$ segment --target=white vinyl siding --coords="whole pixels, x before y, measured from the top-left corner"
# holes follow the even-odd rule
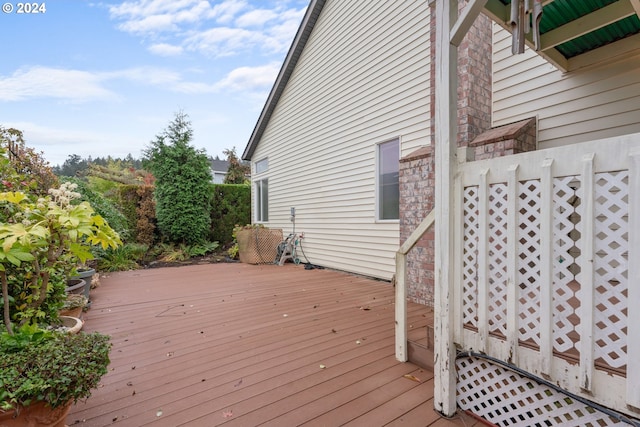
[[[253,159],[269,158],[269,226],[283,229],[285,235],[291,232],[290,207],[296,207],[296,231],[305,233],[303,248],[311,263],[389,280],[395,272],[394,256],[399,246],[399,221],[377,221],[376,202],[376,152],[378,143],[400,137],[401,156],[430,143],[429,100],[429,10],[427,2],[399,1],[346,2],[328,0],[283,94],[253,155]]]
[[[538,139],[540,148],[545,148],[640,132],[640,53],[595,67],[564,74],[528,48],[523,55],[511,55],[511,39],[509,33],[494,23],[493,91],[493,125],[497,126],[538,115]]]

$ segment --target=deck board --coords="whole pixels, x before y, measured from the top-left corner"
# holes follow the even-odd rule
[[[389,283],[329,270],[307,270],[294,264],[257,266],[235,263],[222,263],[113,273],[101,278],[101,285],[92,291],[92,307],[85,315],[85,330],[110,334],[113,345],[109,372],[88,400],[74,405],[67,419],[68,426],[190,426],[324,426],[431,425],[474,426],[474,419],[441,420],[433,409],[433,373],[409,363],[398,363],[394,356],[394,289]],[[411,328],[424,328],[432,319],[432,313],[424,307],[410,303],[408,317]],[[420,382],[405,378],[405,374],[415,375]]]

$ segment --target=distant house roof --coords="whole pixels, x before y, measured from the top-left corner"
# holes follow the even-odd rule
[[[229,166],[229,162],[225,160],[212,159],[211,162],[211,168],[213,171],[226,173],[228,170]]]
[[[250,160],[265,130],[271,116],[282,94],[314,27],[320,13],[325,4],[326,0],[311,0],[304,17],[286,57],[273,87],[265,104],[242,156],[242,160]]]

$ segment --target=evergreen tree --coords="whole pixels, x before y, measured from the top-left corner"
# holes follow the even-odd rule
[[[163,132],[156,137],[144,151],[144,165],[155,177],[156,216],[160,233],[170,241],[176,243],[196,244],[206,241],[210,231],[210,219],[209,206],[211,174],[208,158],[205,152],[190,145],[193,133],[188,116],[183,112],[178,112],[173,120]]]

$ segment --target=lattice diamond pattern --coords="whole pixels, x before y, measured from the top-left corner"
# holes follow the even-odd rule
[[[518,208],[519,227],[518,232],[518,252],[517,256],[518,266],[520,295],[519,300],[519,340],[531,342],[539,347],[540,311],[540,205],[541,193],[539,180],[519,182],[518,195],[519,193]]]
[[[554,178],[553,217],[553,244],[554,260],[553,264],[554,280],[553,286],[554,296],[554,319],[553,323],[554,349],[559,352],[578,350],[576,343],[578,339],[576,309],[579,304],[575,294],[580,287],[574,279],[577,269],[575,258],[580,255],[574,243],[579,237],[579,230],[576,226],[580,221],[580,216],[577,207],[581,204],[576,192],[579,185],[579,177],[573,176]]]
[[[612,368],[626,368],[627,325],[628,249],[628,171],[595,174],[595,232],[596,236],[594,265],[596,280],[595,287],[597,304],[594,315],[595,325],[594,331],[595,347],[595,356]]]
[[[463,270],[463,284],[462,288],[463,298],[463,323],[477,328],[477,276],[478,228],[478,186],[472,186],[464,188],[463,205],[464,225]]]
[[[488,321],[490,332],[506,336],[506,309],[507,253],[507,186],[504,182],[490,185],[489,190],[489,225],[488,248],[488,284],[489,288]]]
[[[457,386],[457,400],[459,407],[472,412],[499,426],[583,426],[587,427],[612,426],[627,426],[627,424],[614,419],[565,395],[505,368],[482,359],[469,357],[457,359],[456,364],[458,377]]]

